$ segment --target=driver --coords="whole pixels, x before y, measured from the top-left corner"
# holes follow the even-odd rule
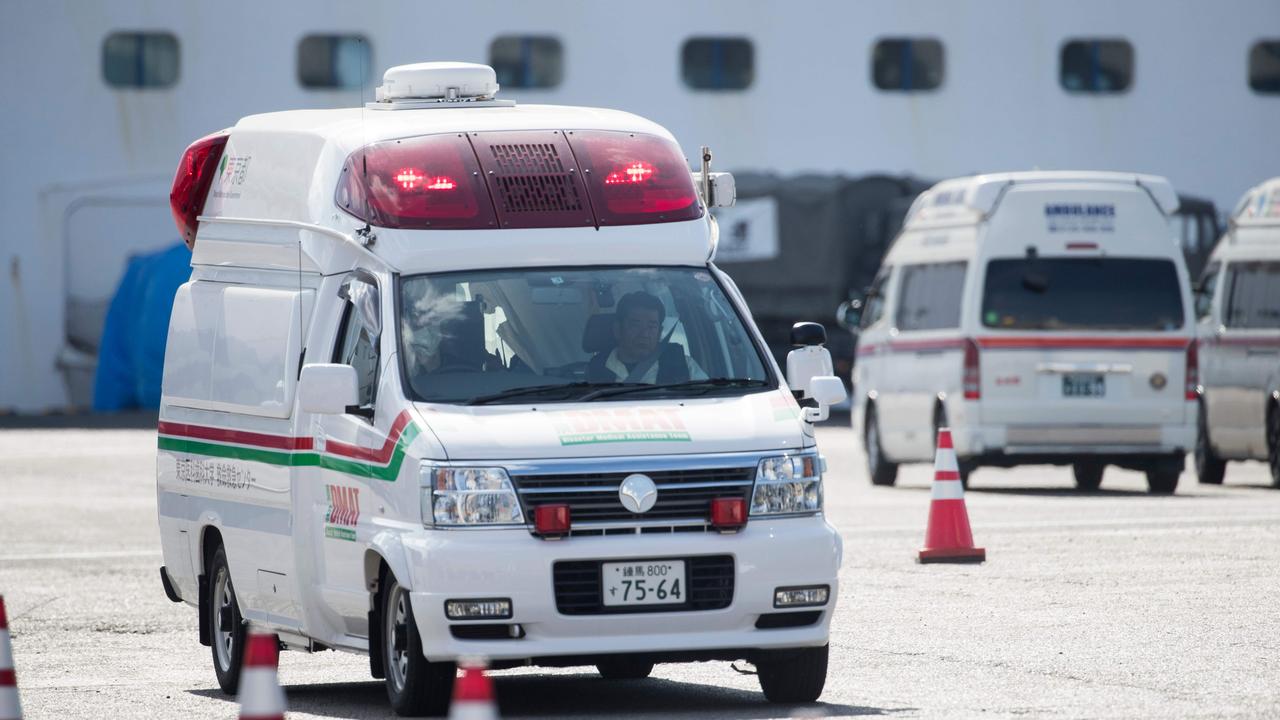
[[[618,301],[614,315],[613,335],[616,343],[612,350],[596,354],[588,363],[587,379],[592,382],[672,383],[708,379],[706,375],[693,359],[685,355],[683,347],[676,343],[662,342],[661,332],[666,310],[658,297],[643,291],[637,291],[625,295]]]

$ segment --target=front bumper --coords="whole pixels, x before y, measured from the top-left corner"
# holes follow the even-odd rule
[[[577,537],[556,541],[540,540],[522,529],[486,530],[424,530],[402,540],[411,572],[411,602],[427,660],[440,661],[480,655],[496,661],[623,653],[675,653],[733,649],[763,649],[820,646],[826,644],[837,596],[842,544],[839,534],[820,516],[752,520],[737,534],[699,533],[650,534]],[[715,610],[565,616],[557,611],[553,581],[553,563],[564,560],[678,558],[704,555],[729,555],[734,559],[735,579],[733,600],[727,608]],[[449,626],[463,624],[445,618],[445,600],[504,597],[512,599],[513,617],[497,622],[519,625],[525,635],[509,639],[457,639]],[[829,584],[829,601],[822,607],[820,620],[804,627],[756,629],[760,615],[781,612],[773,607],[774,590],[778,587]]]

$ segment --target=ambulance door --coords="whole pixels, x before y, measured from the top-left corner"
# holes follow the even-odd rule
[[[899,279],[899,301],[893,318],[897,334],[891,341],[894,380],[890,384],[889,392],[882,402],[886,452],[905,460],[927,459],[932,456],[935,412],[939,397],[955,390],[961,375],[964,348],[959,336],[961,302],[967,266],[963,260],[902,266]]]
[[[1233,447],[1226,451],[1232,456],[1266,458],[1265,419],[1268,385],[1280,360],[1280,261],[1237,261],[1229,265],[1223,308],[1224,320],[1218,343],[1224,369],[1219,401],[1223,423],[1228,430],[1224,435],[1232,441]]]
[[[373,421],[382,364],[381,336],[390,326],[382,322],[382,285],[374,274],[358,269],[347,276],[338,288],[339,325],[330,362],[351,365],[357,371],[359,404],[344,414],[320,416],[313,418],[313,443],[317,453],[316,487],[310,489],[310,503],[306,511],[309,537],[313,543],[314,580],[318,588],[327,621],[343,635],[367,637],[368,594],[365,585],[363,559],[371,534],[369,515],[376,507],[371,490],[386,447],[386,435],[376,430]]]

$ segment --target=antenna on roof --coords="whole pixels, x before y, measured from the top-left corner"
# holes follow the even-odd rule
[[[369,72],[365,67],[365,61],[366,53],[362,52],[360,56],[360,102],[361,124],[361,141],[362,147],[367,147],[367,135],[365,129],[365,87],[368,81]],[[367,220],[365,226],[357,231],[359,242],[366,247],[372,245],[376,239],[372,231],[371,226]],[[361,172],[367,179],[367,154],[361,154]],[[365,43],[364,36],[359,36],[359,43]]]

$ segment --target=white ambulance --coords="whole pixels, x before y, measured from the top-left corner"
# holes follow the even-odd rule
[[[1274,486],[1280,487],[1280,178],[1274,178],[1248,191],[1233,213],[1228,230],[1214,250],[1195,290],[1202,389],[1195,460],[1200,483],[1221,484],[1228,460],[1267,460]]]
[[[1072,465],[1079,489],[1097,489],[1107,464],[1144,471],[1152,493],[1173,493],[1194,438],[1197,360],[1187,270],[1168,223],[1179,202],[1170,184],[1160,177],[1102,172],[1023,172],[965,177],[939,183],[916,199],[863,304],[845,304],[839,311],[842,322],[860,330],[853,384],[854,424],[862,430],[872,483],[892,486],[900,463],[930,461],[937,427],[950,426],[964,477],[975,467],[1047,463]]]
[[[645,677],[656,662],[745,659],[755,663],[766,698],[781,702],[813,701],[823,688],[842,543],[823,515],[823,470],[811,425],[845,396],[815,323],[798,325],[789,386],[773,363],[733,282],[715,267],[716,229],[707,207],[732,202],[732,177],[691,170],[670,132],[634,114],[590,108],[521,106],[497,98],[493,69],[471,64],[429,63],[392,68],[366,108],[259,114],[193,144],[181,161],[172,196],[175,218],[194,248],[192,279],[178,291],[170,323],[160,416],[157,484],[165,592],[199,608],[200,640],[210,646],[220,687],[235,692],[247,622],[276,633],[286,649],[366,652],[398,713],[439,712],[448,701],[457,657],[483,656],[496,667],[594,665],[606,679]]]

